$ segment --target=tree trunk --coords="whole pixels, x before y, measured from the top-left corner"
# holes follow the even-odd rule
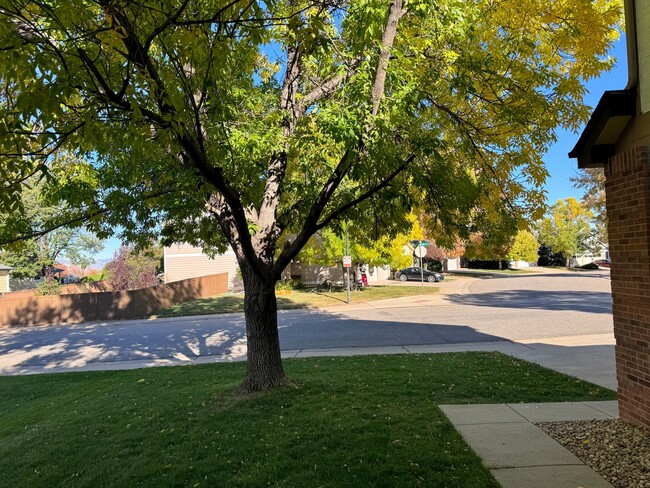
[[[280,351],[277,317],[277,305],[275,293],[275,280],[269,277],[265,279],[255,275],[246,265],[241,265],[245,294],[245,311],[247,342],[247,371],[245,379],[239,389],[240,393],[247,393],[265,390],[288,382],[283,369]]]

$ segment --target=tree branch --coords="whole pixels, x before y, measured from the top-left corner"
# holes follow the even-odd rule
[[[392,0],[386,26],[383,33],[381,42],[382,46],[372,89],[372,117],[375,117],[378,113],[381,100],[385,90],[385,84],[391,49],[393,46],[397,31],[398,22],[405,14],[406,10],[403,6],[403,0]]]
[[[174,24],[182,14],[185,10],[190,0],[183,0],[182,4],[179,7],[176,11],[172,14],[160,25],[153,30],[146,40],[144,44],[144,48],[148,51],[150,46],[154,39],[170,26]],[[240,0],[234,0],[233,4],[235,3]]]
[[[0,240],[0,245],[12,244],[13,243],[29,239],[41,237],[59,228],[68,227],[85,222],[95,217],[111,212],[116,209],[103,207],[72,218],[65,221],[50,225],[46,228],[29,233],[3,240]],[[178,190],[172,189],[167,189],[145,195],[132,204],[134,204],[176,192]]]
[[[312,204],[308,215],[301,231],[292,242],[287,242],[276,262],[274,266],[274,272],[278,276],[281,271],[302,248],[311,236],[317,229],[317,223],[326,205],[348,172],[354,160],[357,156],[356,151],[347,149],[338,164],[334,171]]]
[[[192,167],[219,191],[227,205],[237,230],[236,235],[231,235],[231,239],[237,239],[241,245],[243,253],[254,271],[258,274],[262,274],[261,264],[253,248],[244,209],[238,193],[225,179],[222,168],[212,166],[209,162],[201,141],[202,134],[196,134],[196,139],[190,135],[183,124],[173,122],[178,120],[178,115],[176,109],[172,104],[164,83],[148,52],[139,40],[137,36],[135,27],[124,12],[120,10],[119,5],[109,0],[100,0],[102,5],[112,16],[116,23],[115,29],[122,34],[122,41],[127,51],[128,57],[143,74],[151,80],[153,89],[152,94],[164,120],[169,117],[172,133],[186,154]]]
[[[60,136],[53,144],[52,142],[32,151],[11,153],[0,153],[0,156],[11,157],[38,157],[44,160],[56,152],[64,143],[68,138],[86,124],[83,122],[65,132],[59,132]],[[28,135],[33,134],[33,132],[27,132],[22,135]],[[51,147],[51,149],[47,149]]]
[[[352,151],[348,148],[334,171],[313,203],[301,231],[292,242],[287,242],[274,266],[274,272],[278,277],[280,272],[299,252],[314,232],[325,226],[338,216],[353,206],[365,200],[388,185],[398,174],[402,172],[415,157],[415,155],[409,156],[408,160],[381,183],[332,214],[319,224],[318,222],[327,204],[336,190],[351,168],[354,159],[358,157],[357,150],[352,158]],[[384,90],[390,52],[396,38],[398,22],[406,14],[406,10],[403,6],[403,0],[391,0],[389,12],[382,38],[382,45],[371,93],[372,107],[372,117],[377,115]],[[340,81],[334,77],[330,83],[326,82],[325,90],[316,90],[311,96],[315,99],[326,94],[330,90],[334,90]],[[359,136],[359,150],[363,149],[363,138]]]
[[[378,184],[368,190],[358,197],[334,211],[320,222],[310,225],[305,224],[302,231],[298,235],[292,242],[287,242],[282,252],[275,263],[274,271],[277,275],[295,258],[311,236],[316,232],[324,228],[337,218],[355,206],[367,200],[386,187],[415,160],[415,154],[412,154],[395,170]],[[321,208],[318,215],[325,209]]]
[[[381,190],[389,186],[395,177],[396,177],[401,173],[412,163],[415,158],[415,155],[410,155],[404,163],[381,182],[355,199],[334,211],[317,225],[317,230],[321,230],[338,217],[350,209],[368,199]]]
[[[43,166],[37,165],[35,169],[27,174],[21,177],[17,180],[4,183],[0,187],[1,190],[4,191],[20,185],[33,176],[38,172],[43,170]]]
[[[301,98],[299,106],[299,115],[301,116],[315,103],[328,96],[340,87],[341,83],[349,78],[354,74],[354,70],[361,64],[362,58],[359,57],[352,60],[345,73],[340,73],[331,77],[315,88],[310,92],[306,94]]]
[[[297,120],[297,110],[296,97],[298,86],[298,80],[301,74],[302,54],[298,45],[290,45],[287,50],[287,65],[280,95],[280,110],[291,112],[285,115],[285,132],[292,133],[295,128]]]

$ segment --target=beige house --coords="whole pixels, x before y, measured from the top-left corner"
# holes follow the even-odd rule
[[[243,286],[235,253],[230,249],[223,254],[211,258],[203,253],[201,249],[185,243],[181,244],[176,244],[164,248],[164,279],[165,283],[203,276],[222,273],[228,273],[229,285],[229,289],[242,289]]]
[[[305,263],[295,262],[290,264],[285,272],[285,274],[308,285],[317,285],[327,280],[336,284],[344,281],[344,272],[341,266],[310,265]],[[369,283],[373,283],[390,278],[390,269],[387,265],[382,267],[367,267],[366,275]],[[358,272],[355,267],[350,270],[352,279],[356,273],[359,280]]]
[[[0,263],[0,293],[6,292],[10,292],[9,277],[12,268],[4,265]]]
[[[170,246],[164,248],[164,267],[165,283],[203,276],[221,273],[228,273],[229,281],[229,289],[244,289],[235,253],[230,249],[223,254],[211,258],[204,254],[201,249],[184,243]],[[343,272],[341,266],[331,266],[311,265],[295,262],[290,264],[284,274],[286,278],[296,279],[308,285],[315,285],[324,281],[329,280],[335,283],[343,281]],[[390,278],[390,270],[388,266],[368,268],[367,278],[370,283]]]

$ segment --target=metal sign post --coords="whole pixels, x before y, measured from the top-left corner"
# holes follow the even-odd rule
[[[420,259],[421,277],[421,286],[424,286],[423,271],[423,265],[422,258],[423,254],[424,253],[420,252]],[[425,251],[425,249],[420,247],[421,251]]]
[[[350,304],[350,275],[351,257],[349,256],[348,241],[348,236],[347,221],[345,221],[345,230],[346,248],[345,252],[346,256],[344,258],[344,267],[347,267],[347,284],[346,289],[347,287],[347,304]],[[347,260],[347,266],[345,265]]]
[[[424,286],[423,271],[423,258],[427,253],[427,249],[429,242],[425,240],[420,241],[419,240],[410,242],[415,246],[415,254],[420,258],[421,280],[421,286]]]

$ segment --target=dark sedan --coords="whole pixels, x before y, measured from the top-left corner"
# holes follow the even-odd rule
[[[425,281],[432,282],[438,282],[444,280],[444,275],[440,273],[426,270],[422,271],[420,267],[411,267],[403,269],[396,273],[395,277],[401,281],[405,281],[412,280],[420,281],[423,277]]]

